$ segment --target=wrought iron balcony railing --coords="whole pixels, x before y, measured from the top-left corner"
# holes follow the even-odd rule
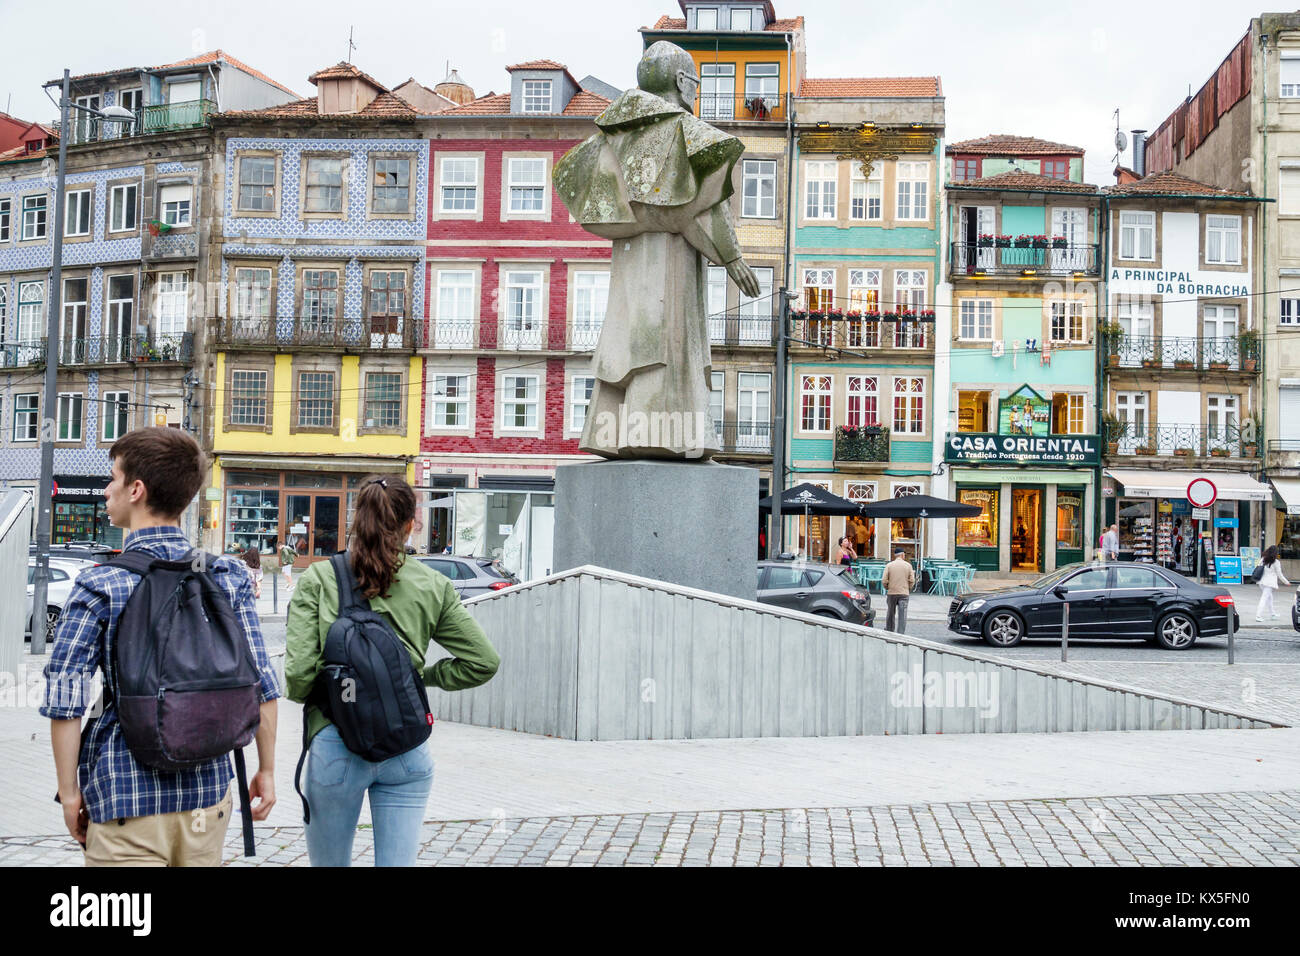
[[[1120,334],[1107,336],[1107,365],[1112,368],[1167,368],[1187,370],[1238,371],[1255,372],[1258,366],[1259,349],[1258,340],[1235,337],[1204,337],[1146,336]]]
[[[436,349],[470,349],[476,346],[476,323],[472,320],[458,320],[434,319],[424,324],[422,336],[417,341],[417,347]]]
[[[397,351],[414,349],[424,336],[423,321],[394,317],[373,317],[368,318],[317,320],[226,317],[219,323],[216,338],[219,344],[282,348],[286,347]]]
[[[725,421],[714,423],[718,433],[722,452],[734,454],[753,454],[770,455],[772,451],[772,427],[769,421]]]
[[[778,322],[770,315],[739,309],[710,315],[708,319],[709,339],[711,344],[733,346],[774,346]]]
[[[838,462],[888,462],[890,458],[890,430],[882,426],[865,426],[861,427],[841,426],[835,430],[834,447],[834,459]]]
[[[146,362],[193,361],[193,334],[187,332],[171,334],[142,333],[123,336],[105,336],[86,338],[64,338],[59,345],[59,365],[73,366],[78,365],[92,366]],[[45,360],[45,339],[34,340],[6,342],[0,350],[0,367],[17,367],[43,364]]]
[[[215,101],[204,99],[148,106],[135,111],[135,119],[128,123],[108,122],[75,111],[71,120],[71,143],[75,144],[118,139],[200,127],[206,125],[215,109]],[[50,124],[53,129],[59,129],[59,121],[55,120]]]
[[[1138,425],[1127,423],[1118,434],[1113,431],[1107,436],[1108,450],[1111,454],[1137,456],[1153,456],[1239,458],[1253,459],[1259,457],[1260,443],[1250,430],[1235,422],[1222,425],[1186,425],[1178,424]]]
[[[778,93],[751,92],[746,94],[725,93],[721,94],[702,93],[697,96],[697,115],[706,121],[725,120],[783,120],[787,117],[784,97]]]
[[[568,329],[568,346],[570,350],[583,351],[594,350],[598,342],[602,324],[598,322],[586,321],[576,321],[570,323]]]
[[[906,313],[904,317],[897,317],[885,312],[872,319],[868,314],[792,312],[791,345],[795,347],[812,348],[876,349],[881,348],[918,350],[933,348],[933,312]]]
[[[1054,245],[1049,242],[1046,246],[1001,246],[962,242],[951,242],[950,271],[953,276],[1000,275],[1023,275],[1027,272],[1043,276],[1098,275],[1098,244],[1078,244]]]

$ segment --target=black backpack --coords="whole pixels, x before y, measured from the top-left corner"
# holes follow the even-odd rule
[[[260,723],[260,675],[249,641],[224,590],[208,570],[215,557],[198,551],[177,562],[157,558],[142,550],[128,550],[108,562],[140,577],[118,620],[112,652],[113,695],[125,744],[137,762],[163,772],[181,772],[233,752],[240,793],[245,855],[254,856],[251,812],[243,748],[252,741]]]
[[[421,671],[413,665],[408,649],[382,616],[373,611],[357,591],[347,552],[339,552],[330,558],[338,585],[339,611],[327,634],[320,671],[306,703],[317,705],[335,726],[348,750],[371,762],[378,762],[417,748],[429,738],[434,723]],[[303,802],[304,822],[310,822],[310,808],[299,783],[309,744],[307,708],[303,708],[303,749],[295,773],[295,789]]]

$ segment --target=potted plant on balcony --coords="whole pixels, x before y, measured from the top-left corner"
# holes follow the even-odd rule
[[[983,248],[993,247],[996,237],[992,234],[982,234],[978,237],[977,246]]]
[[[1193,455],[1193,449],[1189,447],[1180,447],[1174,449],[1174,453],[1176,456],[1189,457]]]
[[[1195,368],[1195,363],[1192,359],[1186,358],[1176,358],[1174,362],[1174,368],[1181,370],[1187,370]]]
[[[1239,333],[1238,340],[1243,369],[1248,372],[1254,372],[1257,368],[1259,344],[1259,332],[1254,329],[1248,329]]]
[[[995,238],[995,246],[998,248],[1009,248],[1012,243],[1012,237],[1009,235],[997,235]]]
[[[918,313],[917,317],[921,322],[934,323],[936,318],[935,311],[926,309],[928,310],[923,310]]]
[[[1031,247],[1034,238],[1028,234],[1021,234],[1016,237],[1014,244],[1016,248],[1027,248]]]
[[[1146,456],[1151,456],[1155,454],[1155,447],[1150,444],[1143,444],[1137,446],[1135,450],[1137,455]]]
[[[1217,458],[1221,457],[1225,458],[1229,456],[1229,449],[1221,446],[1215,446],[1210,448],[1210,455]]]
[[[1031,244],[1033,248],[1047,248],[1049,241],[1049,237],[1045,235],[1035,235],[1031,237]]]
[[[1103,426],[1108,455],[1113,457],[1118,454],[1118,444],[1129,428],[1127,422],[1110,413],[1103,413]]]
[[[1067,236],[1053,236],[1051,239],[1051,243],[1054,248],[1067,248],[1068,244]]]
[[[1099,322],[1098,331],[1106,346],[1108,355],[1107,364],[1111,367],[1119,366],[1120,360],[1119,346],[1123,333],[1123,327],[1117,322]]]
[[[1244,457],[1253,458],[1258,456],[1259,448],[1257,437],[1262,429],[1261,423],[1258,417],[1252,415],[1241,428],[1242,440],[1242,453]],[[1252,437],[1246,438],[1247,435]]]
[[[161,360],[166,361],[174,361],[177,357],[177,345],[173,342],[164,342],[161,348]]]

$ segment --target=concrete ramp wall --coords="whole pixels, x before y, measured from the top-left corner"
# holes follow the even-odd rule
[[[1269,722],[1205,705],[1099,681],[1069,677],[948,646],[588,566],[465,602],[501,654],[502,666],[492,681],[474,690],[449,693],[431,690],[438,718],[483,726],[584,740],[947,733],[986,733],[1270,727]]]

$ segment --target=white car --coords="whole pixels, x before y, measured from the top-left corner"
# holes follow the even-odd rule
[[[47,589],[46,642],[52,641],[55,626],[78,574],[85,569],[95,566],[98,562],[89,559],[58,557],[50,557],[50,578]],[[30,640],[30,624],[34,592],[35,557],[29,558],[27,578],[25,627],[27,632],[27,639]]]

